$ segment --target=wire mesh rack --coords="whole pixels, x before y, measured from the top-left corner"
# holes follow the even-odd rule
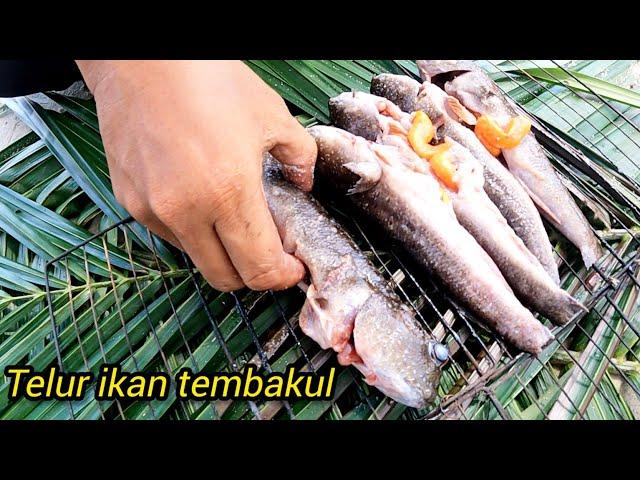
[[[437,403],[420,411],[400,405],[366,384],[356,370],[339,366],[332,351],[322,350],[299,330],[297,315],[305,299],[302,291],[264,292],[241,291],[230,294],[217,293],[204,281],[186,255],[174,250],[176,262],[170,265],[158,257],[153,236],[148,232],[147,249],[134,248],[131,218],[102,231],[46,264],[47,298],[57,365],[63,371],[97,371],[104,364],[120,364],[124,371],[166,372],[172,376],[185,367],[201,372],[242,371],[250,362],[267,372],[282,371],[290,364],[317,375],[334,366],[337,370],[335,397],[330,401],[183,401],[170,394],[165,400],[142,401],[130,400],[96,401],[91,394],[78,401],[44,403],[34,408],[49,409],[48,417],[83,419],[101,418],[262,419],[351,419],[590,418],[590,408],[609,408],[617,418],[632,418],[640,413],[622,409],[614,397],[624,391],[629,403],[640,402],[640,361],[639,262],[640,240],[638,199],[639,184],[622,170],[613,181],[602,174],[601,165],[575,146],[550,123],[534,118],[534,131],[567,186],[583,205],[607,254],[590,271],[584,271],[578,252],[547,224],[554,245],[563,287],[589,308],[565,326],[552,329],[556,340],[536,356],[519,352],[483,326],[436,281],[412,262],[400,246],[391,243],[377,227],[359,220],[348,206],[326,198],[323,203],[391,282],[402,299],[413,308],[424,328],[449,347],[450,357],[443,370]],[[554,102],[570,102],[563,95],[567,89],[594,109],[587,115],[576,110],[577,118],[565,121],[593,123],[594,135],[578,139],[607,162],[608,156],[600,147],[603,138],[633,165],[638,165],[640,135],[632,115],[597,94],[560,64],[556,64],[566,75],[573,76],[572,87],[554,87],[540,81],[513,63],[513,69],[488,61],[488,70],[500,71],[510,83],[509,95],[529,95],[553,111]],[[84,276],[69,274],[71,256],[85,264]],[[608,106],[605,130],[593,121],[592,115],[602,115],[602,104]],[[96,255],[106,258],[108,269],[100,269],[91,262]],[[511,405],[517,400],[521,408],[516,416]],[[625,137],[624,147],[613,138]],[[65,279],[66,287],[61,289],[58,279]]]

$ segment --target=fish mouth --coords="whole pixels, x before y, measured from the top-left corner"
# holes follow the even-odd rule
[[[453,70],[446,72],[438,73],[431,77],[431,83],[443,89],[446,83],[453,80],[459,76],[465,73],[469,72],[469,70]]]
[[[434,396],[429,396],[428,398],[418,393],[410,386],[406,382],[390,381],[389,382],[378,379],[375,383],[370,383],[365,376],[365,380],[370,385],[374,386],[387,396],[408,406],[419,409],[425,408]]]
[[[433,400],[437,395],[438,377],[439,379],[441,369],[447,361],[449,357],[449,350],[445,345],[434,341],[429,341],[427,348],[429,357],[433,362],[434,367],[428,375],[429,379],[426,383],[418,384],[412,384],[393,372],[376,373],[372,372],[365,376],[365,380],[370,385],[374,386],[388,396],[408,406],[419,409],[426,408]],[[365,362],[364,368],[368,368]]]
[[[339,364],[343,366],[354,366],[362,373],[367,384],[375,387],[388,396],[402,403],[415,408],[423,408],[435,397],[440,368],[448,359],[448,348],[434,340],[428,340],[421,349],[423,356],[413,364],[418,371],[425,372],[426,379],[416,380],[406,371],[406,365],[392,360],[388,357],[389,353],[360,333],[356,333],[356,324],[373,320],[373,312],[377,321],[383,322],[385,318],[389,324],[401,324],[403,311],[380,309],[382,296],[366,288],[361,289],[353,288],[351,297],[346,299],[340,294],[339,282],[322,288],[310,285],[307,291],[307,299],[300,314],[300,325],[304,333],[317,342],[322,348],[335,350]],[[339,279],[340,275],[336,273],[334,279]]]
[[[467,61],[446,60],[442,61],[430,60],[418,60],[417,62],[420,75],[423,81],[431,82],[441,87],[449,80],[453,79],[459,75],[473,70],[474,67]]]

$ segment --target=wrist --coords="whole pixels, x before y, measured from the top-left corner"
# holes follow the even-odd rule
[[[97,87],[105,80],[115,75],[124,68],[128,68],[130,70],[139,62],[129,61],[99,60],[75,60],[89,90],[95,95]]]
[[[91,92],[94,93],[95,87],[105,75],[105,61],[95,60],[76,60],[76,63],[84,79],[85,83]]]

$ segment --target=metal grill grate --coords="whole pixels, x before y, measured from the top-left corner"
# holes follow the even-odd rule
[[[450,359],[443,369],[439,402],[428,410],[416,411],[392,401],[364,383],[357,370],[339,367],[332,352],[323,351],[300,331],[296,318],[305,296],[300,291],[219,293],[211,289],[196,271],[187,256],[176,252],[177,265],[165,265],[157,256],[149,233],[149,251],[132,249],[131,219],[118,223],[47,263],[47,298],[58,365],[62,371],[97,371],[102,363],[120,363],[125,371],[164,371],[174,376],[183,366],[198,371],[240,371],[250,361],[266,371],[281,371],[290,364],[314,373],[338,366],[336,392],[333,401],[263,402],[227,401],[203,402],[176,400],[174,396],[150,402],[95,401],[90,394],[80,401],[45,404],[51,416],[63,418],[305,418],[514,418],[509,404],[517,398],[527,405],[529,418],[589,418],[588,410],[594,397],[621,418],[628,418],[632,413],[620,410],[610,379],[623,384],[626,392],[640,402],[640,375],[635,366],[640,360],[640,315],[638,311],[640,212],[630,196],[640,192],[639,184],[622,171],[615,185],[599,174],[601,167],[573,146],[548,122],[536,121],[535,134],[574,194],[610,219],[611,228],[595,231],[608,254],[590,272],[585,271],[576,251],[547,225],[552,234],[563,287],[587,306],[590,311],[561,328],[552,329],[557,339],[538,356],[518,352],[482,325],[409,259],[400,247],[392,244],[375,226],[359,223],[346,205],[329,202],[329,209],[390,281],[427,330],[450,347]],[[584,92],[569,88],[594,110],[590,116],[575,110],[581,121],[594,125],[594,136],[576,139],[607,160],[600,142],[609,142],[634,166],[640,149],[629,129],[640,132],[630,116],[582,84]],[[512,72],[490,61],[486,69],[504,73],[514,90],[540,100],[542,106],[553,111],[553,100],[566,103],[566,87],[549,87],[521,69]],[[82,285],[69,274],[68,257],[83,259],[87,281]],[[613,112],[606,120],[606,130],[598,128],[591,116],[600,114],[603,102]],[[107,258],[108,272],[97,271],[90,262],[97,250]],[[53,288],[48,276],[67,279],[67,288]],[[609,129],[628,139],[624,147],[612,141]],[[542,393],[536,384],[540,379],[553,386]],[[572,73],[555,63],[566,75]]]

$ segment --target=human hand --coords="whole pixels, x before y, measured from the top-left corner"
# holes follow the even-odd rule
[[[246,286],[258,290],[287,288],[301,280],[305,273],[303,263],[284,251],[275,225],[268,209],[262,189],[262,156],[268,150],[282,163],[285,175],[303,190],[311,190],[316,152],[315,142],[289,113],[282,99],[241,61],[77,61],[78,65],[96,101],[100,126],[115,196],[133,217],[161,237],[187,252],[208,282],[218,290],[229,291]]]

